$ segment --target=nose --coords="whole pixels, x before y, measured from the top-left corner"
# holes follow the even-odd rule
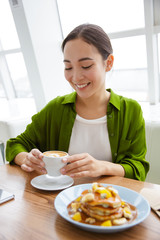
[[[74,70],[73,73],[72,78],[73,82],[76,82],[74,83],[78,82],[83,79],[83,75],[81,70]]]

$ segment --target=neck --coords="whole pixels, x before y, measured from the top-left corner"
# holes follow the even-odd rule
[[[76,106],[76,110],[78,114],[82,117],[89,119],[93,119],[101,117],[105,115],[107,111],[107,107],[110,97],[110,93],[106,91],[105,90],[104,94],[103,94],[97,96],[93,96],[89,98],[83,99],[78,96],[77,95]]]
[[[104,92],[103,90],[103,94],[101,91],[101,94],[97,93],[99,94],[95,94],[88,98],[82,98],[77,95],[77,102],[78,104],[82,104],[82,105],[91,107],[93,104],[93,106],[97,105],[98,106],[104,103],[109,100],[110,93],[109,92],[105,90]]]

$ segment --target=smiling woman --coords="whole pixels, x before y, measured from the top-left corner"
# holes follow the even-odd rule
[[[70,85],[74,88],[75,92],[64,96],[58,97],[49,102],[39,113],[33,116],[32,123],[28,125],[25,132],[15,138],[10,139],[7,143],[7,160],[20,165],[23,170],[30,172],[36,170],[42,173],[46,173],[42,152],[50,150],[61,150],[69,153],[69,156],[63,158],[63,162],[68,163],[61,169],[61,173],[74,178],[89,177],[97,177],[103,175],[112,175],[123,176],[140,180],[144,180],[149,169],[149,164],[145,159],[146,150],[145,133],[145,126],[141,108],[139,104],[134,100],[125,98],[116,94],[110,89],[105,90],[105,81],[106,73],[112,69],[114,58],[112,54],[112,47],[108,37],[101,27],[93,24],[82,24],[71,31],[63,42],[62,47],[64,56],[65,72],[65,76]]]
[[[63,0],[57,0],[62,28],[64,37],[66,37],[67,33],[74,27],[83,23],[93,23],[102,26],[105,31],[107,31],[112,43],[115,58],[113,72],[109,74],[110,80],[106,82],[106,86],[115,90],[119,94],[127,97],[131,97],[140,102],[149,102],[153,104],[159,102],[159,97],[160,93],[156,86],[159,85],[158,61],[157,52],[158,46],[157,39],[157,35],[160,31],[160,20],[159,16],[160,6],[159,1],[150,0],[150,1],[137,0],[133,1],[123,0],[120,1],[116,0],[109,1],[105,0],[98,1],[98,0],[93,1],[87,0],[78,1],[70,0],[67,1]]]
[[[97,49],[92,45],[90,45],[81,39],[75,39],[77,40],[72,40],[68,42],[65,46],[64,51],[64,56],[65,60],[64,61],[66,65],[65,68],[65,78],[77,92],[78,93],[77,100],[78,102],[83,99],[79,99],[79,97],[82,94],[85,100],[89,98],[94,92],[97,92],[97,87],[99,88],[102,84],[104,89],[105,85],[105,77],[106,67],[104,63],[103,62],[102,58]],[[65,59],[70,59],[68,60],[70,61],[67,60],[67,64]],[[76,107],[80,106],[79,103]],[[90,87],[91,89],[92,87],[92,93],[91,91]],[[106,109],[103,110],[106,112]],[[104,113],[101,114],[104,115]],[[106,96],[106,91],[105,94]]]

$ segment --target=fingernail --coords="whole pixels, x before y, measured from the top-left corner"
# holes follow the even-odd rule
[[[70,174],[70,177],[73,178],[74,178],[74,174]]]
[[[65,173],[65,169],[61,169],[61,173],[64,174]]]
[[[43,168],[45,164],[44,163],[44,162],[41,162],[40,164]]]
[[[41,172],[45,174],[48,172],[44,169],[42,169]]]
[[[65,156],[63,159],[63,162],[67,162],[67,158]]]

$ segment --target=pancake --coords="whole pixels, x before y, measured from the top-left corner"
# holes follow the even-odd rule
[[[68,212],[72,219],[76,221],[82,222],[87,224],[91,224],[105,226],[120,225],[125,224],[129,221],[132,221],[137,215],[137,211],[135,207],[121,200],[117,190],[110,186],[105,187],[100,184],[97,183],[93,183],[91,189],[87,189],[82,192],[80,196],[69,204],[67,208],[68,208]]]
[[[121,206],[121,200],[119,196],[106,198],[105,199],[101,199],[101,198],[100,194],[96,193],[94,193],[94,197],[95,197],[93,201],[89,202],[88,201],[88,205],[93,206],[97,206],[97,205],[105,207],[105,205],[107,209],[109,207],[116,208]]]
[[[107,207],[108,208],[99,205],[95,206],[89,206],[87,203],[84,207],[89,209],[91,211],[97,213],[95,214],[104,215],[109,215],[114,213],[118,211],[119,208],[115,208]]]
[[[109,215],[102,215],[97,212],[97,213],[94,211],[87,208],[84,207],[86,206],[81,205],[81,207],[82,211],[83,211],[89,216],[101,221],[111,220],[121,218],[123,216],[123,212],[122,208],[117,208],[119,209],[115,212]]]
[[[82,192],[82,205],[83,203],[83,202],[87,202],[87,204],[91,206],[95,206],[100,205],[108,208],[109,207],[116,208],[121,206],[121,199],[119,195],[118,195],[116,191],[115,191],[113,195],[113,187],[111,192],[110,189],[112,187],[107,187],[105,188],[100,185],[97,184],[97,186],[93,188],[92,186],[92,194],[94,195],[92,199],[92,201],[87,201],[87,197],[91,192],[90,190],[86,190]],[[93,186],[95,186],[94,184]]]

